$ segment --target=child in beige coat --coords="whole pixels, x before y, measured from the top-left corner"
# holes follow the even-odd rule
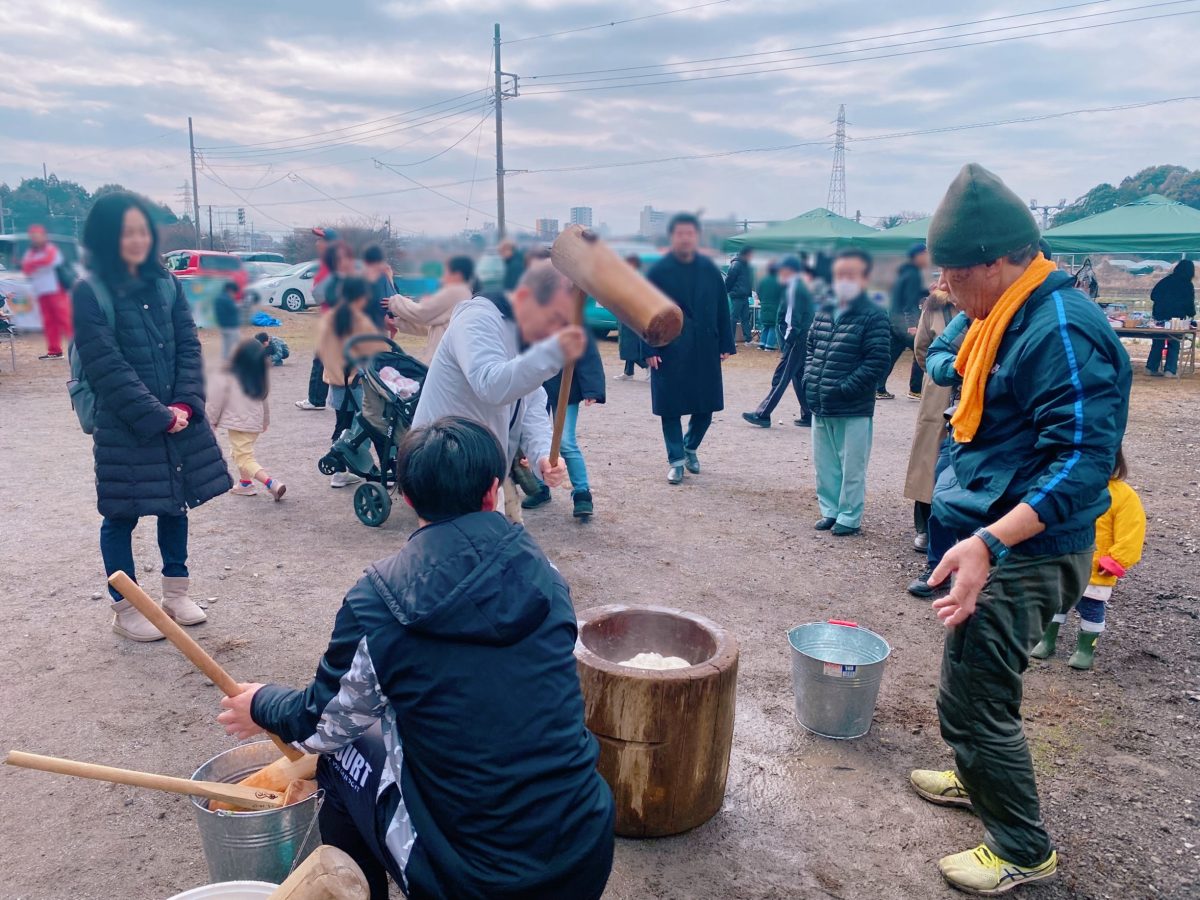
[[[265,346],[251,338],[240,343],[235,347],[227,365],[209,381],[207,412],[213,428],[226,427],[235,464],[239,471],[239,481],[230,492],[239,496],[253,496],[257,494],[256,481],[262,484],[276,501],[282,500],[287,486],[280,480],[272,477],[255,459],[254,446],[261,434],[266,432],[269,426],[268,379],[270,360]]]

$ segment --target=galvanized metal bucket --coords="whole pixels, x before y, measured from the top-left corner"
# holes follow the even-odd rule
[[[852,622],[833,620],[826,622],[804,624],[792,628],[787,634],[792,653],[792,669],[797,719],[804,728],[820,736],[837,739],[850,739],[863,736],[869,731],[886,660],[891,652],[890,646],[882,637]]]
[[[303,801],[278,809],[254,812],[213,811],[207,808],[207,800],[192,797],[205,856],[212,882],[251,881],[282,883],[294,867],[321,844],[317,816],[323,800],[323,792],[319,791]],[[236,782],[279,758],[280,752],[271,741],[261,741],[235,747],[212,758],[193,773],[193,780]]]

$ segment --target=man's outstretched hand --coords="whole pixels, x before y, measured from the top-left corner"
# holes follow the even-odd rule
[[[929,586],[935,587],[942,584],[952,573],[955,577],[949,594],[934,601],[931,605],[945,627],[955,627],[968,619],[975,611],[979,594],[987,582],[991,569],[991,555],[987,547],[980,538],[972,536],[954,546],[946,553],[928,581]]]
[[[251,716],[251,708],[253,697],[263,685],[258,683],[238,684],[239,692],[236,696],[222,698],[220,704],[225,711],[218,715],[217,721],[224,726],[227,733],[241,739],[245,739],[263,732],[262,728],[256,724]]]

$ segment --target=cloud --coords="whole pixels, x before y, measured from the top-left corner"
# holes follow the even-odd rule
[[[785,218],[826,202],[836,109],[848,107],[848,204],[871,218],[901,209],[931,209],[961,163],[975,158],[997,169],[1023,195],[1057,200],[1179,155],[1174,148],[1200,146],[1200,104],[1191,103],[874,141],[870,137],[1191,94],[1194,47],[1200,35],[1200,17],[1186,16],[1076,32],[1062,30],[1096,20],[1047,26],[1043,37],[941,51],[927,37],[979,31],[1078,14],[1067,9],[1026,20],[992,0],[952,11],[943,3],[785,5],[773,0],[743,0],[611,27],[575,29],[690,6],[679,0],[345,0],[339,4],[297,0],[285,7],[213,0],[198,8],[147,0],[9,0],[0,4],[0,32],[8,59],[0,106],[6,140],[0,143],[0,178],[14,183],[47,163],[61,178],[121,182],[171,203],[189,172],[185,124],[191,115],[203,156],[201,202],[230,207],[254,204],[285,227],[349,214],[324,196],[364,195],[343,202],[419,231],[446,232],[462,227],[466,210],[374,164],[383,158],[425,185],[480,179],[438,191],[484,210],[494,206],[494,141],[484,102],[492,65],[492,22],[502,23],[504,69],[521,75],[521,96],[505,102],[505,167],[533,172],[509,178],[508,216],[523,224],[585,202],[616,229],[631,230],[644,203],[762,219]],[[795,58],[759,75],[659,85],[664,64],[686,62],[694,78],[735,73],[736,56],[794,48],[752,60]],[[627,167],[610,164],[811,142],[795,149]],[[621,82],[551,83],[645,73],[636,88],[546,93]],[[935,33],[920,29],[999,16],[1006,19]],[[924,52],[873,60],[861,58],[905,50]],[[537,172],[582,164],[582,172]],[[520,41],[560,30],[571,34]]]

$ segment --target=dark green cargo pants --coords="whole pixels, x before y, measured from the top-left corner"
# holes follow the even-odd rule
[[[955,752],[958,773],[987,832],[985,842],[997,856],[1019,865],[1034,866],[1044,862],[1053,847],[1041,818],[1036,782],[1021,719],[1022,676],[1028,665],[1029,652],[1055,614],[1070,608],[1082,594],[1090,575],[1092,551],[1052,557],[1011,556],[995,569],[979,598],[976,613],[946,636],[938,702],[942,736]]]

